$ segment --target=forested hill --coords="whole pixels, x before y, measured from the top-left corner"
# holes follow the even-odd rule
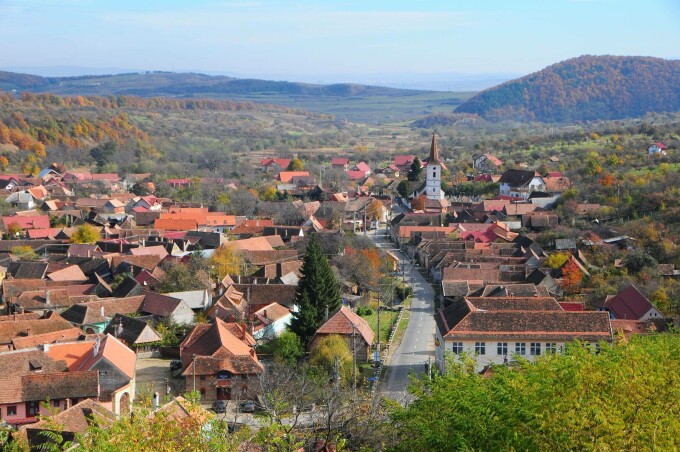
[[[670,112],[680,110],[680,60],[668,60],[646,57],[600,56],[585,55],[552,65],[540,71],[486,90],[473,97],[455,109],[456,113],[474,113],[491,120],[507,119],[524,121],[563,122],[582,120],[601,120],[643,116],[649,112]]]
[[[225,97],[232,95],[267,93],[314,96],[398,96],[423,93],[421,91],[344,83],[340,84],[320,85],[283,81],[272,81],[252,79],[240,79],[224,76],[215,76],[193,73],[153,72],[110,75],[67,77],[43,77],[32,75],[0,71],[0,89],[9,90],[40,92],[49,92],[62,95],[133,95],[145,97],[175,96]]]
[[[335,115],[339,119],[347,119],[354,122],[387,123],[414,119],[425,114],[449,112],[475,93],[469,92],[445,92],[423,91],[346,83],[326,85],[251,79],[239,79],[223,76],[214,76],[192,73],[151,72],[110,75],[69,77],[42,77],[34,75],[0,71],[0,90],[16,92],[49,93],[67,96],[119,96],[160,97],[190,99],[218,99],[272,104],[319,113]]]

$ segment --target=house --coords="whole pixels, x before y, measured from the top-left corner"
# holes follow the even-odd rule
[[[369,176],[371,172],[371,168],[363,161],[361,161],[353,166],[350,170],[352,172],[360,172],[364,174],[364,178]]]
[[[114,422],[116,416],[101,403],[88,398],[81,401],[63,411],[53,414],[49,414],[43,419],[38,420],[38,422],[21,426],[19,432],[25,436],[31,450],[43,450],[42,445],[51,442],[49,436],[45,432],[59,433],[63,442],[73,442],[77,435],[85,434],[90,427],[96,425],[104,428]]]
[[[201,311],[206,310],[210,305],[212,300],[208,290],[193,290],[189,291],[175,292],[164,294],[166,295],[182,301],[191,309],[195,311]]]
[[[544,192],[552,195],[556,195],[561,196],[565,192],[571,188],[572,184],[571,180],[567,177],[558,172],[557,174],[551,173],[546,174],[543,179],[545,185]]]
[[[2,216],[2,226],[4,231],[7,232],[12,225],[16,225],[20,230],[39,229],[50,229],[50,220],[48,215],[34,215],[18,216]]]
[[[489,153],[483,153],[485,154],[477,155],[473,156],[473,168],[479,170],[487,169],[491,170],[495,170],[499,168],[503,165],[502,161],[493,155]]]
[[[61,314],[63,318],[72,324],[79,327],[88,334],[100,333],[104,331],[111,319],[116,314],[128,314],[142,312],[142,307],[145,298],[144,294],[136,296],[124,298],[110,298],[73,305]]]
[[[11,206],[20,210],[32,210],[36,208],[38,199],[30,190],[25,190],[21,191],[14,192],[8,196],[5,200],[5,202],[11,205]]]
[[[279,172],[288,168],[292,159],[284,158],[265,158],[260,161],[260,168],[262,172],[266,173],[270,171]]]
[[[190,324],[194,322],[194,312],[187,302],[182,299],[152,292],[144,292],[145,298],[142,308],[143,312],[177,324]],[[205,291],[196,291],[202,293]]]
[[[533,171],[514,169],[509,169],[504,172],[499,180],[501,196],[509,196],[515,198],[520,198],[527,200],[532,192],[537,191],[545,191],[545,183],[542,177]]]
[[[319,340],[330,335],[339,335],[347,342],[350,349],[356,352],[356,357],[358,361],[367,361],[371,359],[371,349],[373,345],[374,337],[374,333],[366,321],[346,306],[343,306],[317,330],[310,343],[310,348],[313,349]]]
[[[145,321],[139,318],[126,316],[121,314],[116,314],[106,328],[103,334],[108,334],[123,342],[127,346],[137,352],[143,351],[146,352],[151,351],[156,348],[162,340],[162,336],[150,325]]]
[[[32,363],[32,372],[24,375],[13,374],[10,378],[0,378],[0,385],[3,389],[0,399],[0,411],[2,418],[7,424],[16,426],[37,421],[39,415],[48,415],[50,410],[40,406],[46,400],[50,400],[50,409],[61,409],[84,398],[97,399],[99,394],[98,387],[98,375],[97,371],[71,372],[60,372],[40,373],[42,366],[38,363]]]
[[[46,335],[52,333],[58,337],[65,335],[71,335],[72,326],[67,319],[54,312],[50,312],[38,318],[27,318],[22,314],[7,316],[6,320],[0,322],[0,351],[5,351],[17,349],[14,343],[18,338],[25,340],[34,336],[40,336],[44,340]],[[50,342],[52,338],[47,338],[45,342]],[[24,348],[20,344],[19,347]]]
[[[393,164],[397,167],[400,172],[405,173],[410,170],[411,166],[415,159],[415,155],[398,155],[393,157]]]
[[[276,179],[282,183],[286,184],[288,183],[292,183],[294,177],[309,177],[310,175],[308,171],[280,171]]]
[[[335,157],[331,159],[331,164],[332,168],[337,169],[341,171],[348,171],[349,164],[349,160],[348,158],[340,157]]]
[[[457,359],[463,352],[476,356],[478,371],[491,364],[502,365],[516,355],[529,360],[546,353],[557,353],[567,342],[578,340],[597,344],[601,341],[611,342],[612,335],[609,317],[604,313],[591,311],[585,312],[566,312],[555,302],[547,304],[535,301],[531,297],[518,301],[511,297],[491,302],[483,298],[473,299],[467,298],[457,301],[435,314],[436,327],[435,340],[435,357],[437,366],[443,370],[446,361],[450,355]]]
[[[67,361],[69,373],[94,371],[98,372],[99,400],[108,405],[115,414],[127,413],[131,411],[136,391],[136,379],[135,370],[137,357],[135,353],[118,339],[109,334],[102,338],[98,336],[92,341],[67,343],[51,345],[45,353],[56,361]]]
[[[236,400],[253,399],[256,393],[260,375],[264,369],[254,349],[255,340],[247,331],[244,325],[228,324],[217,318],[210,324],[197,324],[180,344],[180,355],[182,363],[181,375],[185,377],[185,385],[186,391],[196,390],[200,392],[202,401],[208,402],[216,400]]]
[[[595,306],[598,311],[607,311],[612,319],[631,320],[639,320],[641,321],[653,319],[664,319],[664,315],[654,307],[654,305],[632,284],[627,287],[615,295],[607,295],[605,298],[594,303]]]
[[[667,154],[667,148],[665,144],[661,142],[656,142],[648,147],[647,150],[648,155],[661,156],[666,156]]]
[[[292,319],[292,313],[290,309],[275,302],[274,302],[256,311],[252,314],[253,326],[253,337],[257,340],[267,340],[275,338],[284,331]]]

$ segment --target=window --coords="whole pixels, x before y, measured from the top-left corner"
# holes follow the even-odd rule
[[[506,342],[501,342],[497,343],[497,353],[498,355],[507,356],[508,354],[508,343]]]
[[[530,354],[534,356],[537,356],[541,354],[541,343],[531,343],[530,348]]]
[[[555,353],[557,350],[557,344],[553,342],[546,342],[545,345],[545,352],[548,353]]]
[[[27,416],[36,416],[39,412],[39,402],[35,401],[30,401],[32,402],[27,402],[26,407],[27,412]]]
[[[202,387],[201,389],[200,387],[200,394],[203,398],[204,397],[206,393],[206,389]]]
[[[463,343],[461,342],[453,342],[452,345],[452,350],[454,354],[459,354],[463,352]]]
[[[526,343],[515,343],[515,353],[521,355],[526,355]]]
[[[485,355],[485,342],[476,342],[475,345],[475,353],[479,355]]]
[[[7,416],[15,416],[17,413],[17,407],[15,406],[8,406],[7,409]]]
[[[56,399],[58,400],[52,400],[52,406],[55,408],[59,408],[60,406],[60,400]]]
[[[433,168],[432,175],[434,177],[436,177],[436,168]]]
[[[206,377],[205,375],[201,375],[200,378],[201,381],[205,381]]]

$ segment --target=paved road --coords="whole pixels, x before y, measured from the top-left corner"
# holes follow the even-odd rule
[[[384,237],[385,229],[371,231],[369,235],[379,247],[389,249],[397,255],[401,261],[406,261],[406,279],[413,281],[414,293],[411,304],[411,315],[403,338],[400,345],[385,368],[388,378],[378,389],[396,400],[403,400],[406,395],[409,373],[413,371],[417,375],[423,374],[425,365],[429,358],[434,363],[434,345],[435,323],[433,315],[435,294],[432,287],[416,268],[412,269],[409,258],[395,248],[396,246]]]

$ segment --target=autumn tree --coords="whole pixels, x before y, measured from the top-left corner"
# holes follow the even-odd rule
[[[293,313],[293,318],[289,328],[300,337],[303,344],[307,344],[316,331],[327,318],[340,308],[341,301],[339,288],[328,261],[317,241],[316,237],[312,236],[306,248],[301,269],[302,275],[296,292],[295,303],[298,307],[298,311]]]
[[[91,225],[87,224],[82,224],[84,225],[79,226],[71,237],[71,242],[79,244],[91,244],[95,242],[100,239],[100,233],[98,229]]]
[[[368,219],[374,221],[378,221],[381,219],[384,208],[383,204],[379,200],[375,199],[370,202],[370,203],[366,208],[366,215]]]
[[[227,275],[232,275],[241,274],[244,260],[240,252],[236,250],[233,244],[226,243],[215,249],[209,260],[209,264],[214,272],[219,278],[221,280]]]
[[[569,259],[566,263],[562,269],[562,283],[564,291],[568,294],[577,294],[580,290],[580,286],[582,278],[581,272],[577,265],[573,259]]]
[[[571,254],[567,252],[556,252],[549,255],[545,263],[547,267],[554,269],[560,268],[568,261],[571,256]]]
[[[411,201],[411,206],[413,210],[417,210],[424,211],[427,199],[427,195],[423,194],[415,198]]]
[[[310,363],[323,369],[334,378],[339,378],[340,382],[346,385],[351,383],[353,372],[353,355],[346,340],[341,335],[329,335],[315,341],[310,352]],[[338,374],[333,375],[337,368]]]
[[[287,168],[287,170],[292,171],[303,171],[304,169],[304,163],[299,158],[295,158],[290,161],[290,162]]]

